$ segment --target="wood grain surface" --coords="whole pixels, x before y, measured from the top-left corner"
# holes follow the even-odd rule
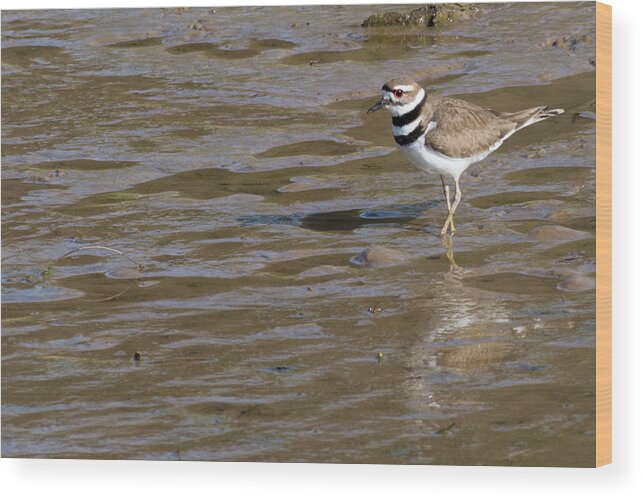
[[[612,284],[612,197],[612,31],[611,6],[596,2],[596,103],[597,117],[596,210],[596,273],[597,277],[596,296],[596,467],[611,463],[612,459]]]

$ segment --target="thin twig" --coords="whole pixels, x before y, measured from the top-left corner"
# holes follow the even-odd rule
[[[435,431],[434,434],[441,434],[446,432],[456,426],[456,422],[453,422],[447,426],[442,428]]]
[[[122,295],[126,292],[138,282],[139,281],[138,277],[131,280],[131,281],[123,290],[109,297],[100,299],[82,299],[81,297],[81,301],[87,302],[90,303],[96,303],[100,302],[109,301],[118,297]]]
[[[89,250],[103,250],[108,251],[123,257],[136,265],[139,272],[143,272],[144,266],[119,250],[107,246],[97,245],[88,245],[70,251],[60,257],[47,267],[46,273],[55,265],[62,260],[78,252]],[[105,298],[93,300],[87,299],[81,299],[81,301],[92,303],[104,302],[112,300],[122,295],[126,292],[138,282],[140,278],[134,278],[123,290],[111,296]]]
[[[122,252],[116,249],[107,246],[97,245],[91,245],[82,247],[72,250],[58,258],[58,259],[54,261],[54,265],[63,259],[73,254],[77,253],[81,251],[97,249],[102,250],[110,251],[123,257],[135,264],[140,269],[138,270],[142,272],[143,266]]]

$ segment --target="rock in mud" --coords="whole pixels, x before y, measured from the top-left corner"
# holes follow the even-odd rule
[[[560,223],[562,221],[571,220],[577,218],[593,216],[593,212],[586,209],[570,208],[561,208],[551,213],[548,217],[549,220]]]
[[[583,239],[589,237],[587,233],[562,226],[554,225],[547,225],[534,228],[527,233],[530,240],[545,242],[550,241],[572,240]]]
[[[467,369],[475,369],[487,366],[491,364],[503,362],[510,358],[510,349],[509,345],[499,342],[484,342],[486,343],[468,344],[450,347],[443,349],[439,358],[439,364],[444,367]]]
[[[380,246],[376,246],[368,250],[363,251],[351,259],[351,263],[359,266],[380,267],[394,265],[404,262],[409,258],[408,254],[402,251],[390,248]]]
[[[566,291],[578,292],[590,290],[595,288],[595,282],[594,278],[588,276],[580,275],[576,275],[570,277],[566,279],[561,283],[560,288]]]
[[[418,8],[406,13],[392,12],[371,15],[362,23],[362,27],[380,27],[403,26],[423,26],[430,27],[447,25],[457,20],[468,19],[476,15],[480,12],[479,6],[472,4],[428,4],[428,5]]]
[[[553,275],[561,280],[558,288],[565,291],[578,292],[590,290],[595,288],[595,279],[593,276],[589,276],[573,270],[560,269],[552,271]]]

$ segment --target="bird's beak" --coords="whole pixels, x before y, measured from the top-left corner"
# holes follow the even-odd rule
[[[384,102],[384,98],[383,98],[378,102],[368,109],[367,114],[370,114],[379,110],[384,107],[385,103]]]

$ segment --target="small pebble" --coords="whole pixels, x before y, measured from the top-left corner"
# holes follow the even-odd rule
[[[378,246],[376,246],[368,250],[363,251],[351,259],[352,264],[360,266],[371,266],[376,267],[381,266],[394,265],[403,262],[409,258],[408,254],[399,250]]]
[[[528,236],[531,239],[537,241],[548,241],[567,240],[584,239],[590,237],[587,233],[562,226],[550,225],[537,227],[529,231]]]

